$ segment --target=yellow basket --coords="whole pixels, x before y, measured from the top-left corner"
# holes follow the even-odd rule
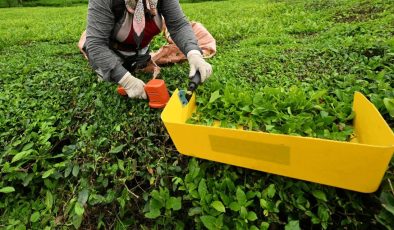
[[[195,94],[186,106],[182,105],[176,89],[162,113],[161,117],[178,151],[183,154],[195,157],[266,172],[361,192],[370,193],[377,190],[394,152],[394,134],[376,108],[361,93],[355,92],[354,97],[353,109],[355,113],[355,118],[353,123],[356,137],[350,142],[345,142],[306,137],[293,136],[235,129],[189,124],[185,123],[196,109]]]

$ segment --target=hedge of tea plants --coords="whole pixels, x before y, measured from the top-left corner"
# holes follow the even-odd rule
[[[160,118],[160,110],[149,109],[147,101],[125,99],[116,94],[116,85],[99,81],[75,46],[85,25],[87,5],[63,8],[27,8],[1,9],[0,35],[0,229],[7,229],[305,229],[392,229],[394,225],[394,166],[391,162],[377,192],[370,194],[364,194],[179,155]],[[191,122],[209,125],[219,119],[223,127],[243,127],[248,130],[264,131],[347,141],[352,131],[352,98],[355,91],[360,91],[374,104],[392,129],[394,124],[394,6],[390,1],[376,0],[363,1],[347,0],[291,1],[285,0],[230,0],[181,4],[189,19],[203,23],[216,39],[218,53],[209,62],[214,66],[214,75],[197,90],[198,111]],[[187,86],[188,65],[184,63],[162,68],[161,75],[170,91]],[[165,42],[162,38],[156,38],[151,49],[157,49]],[[148,82],[150,75],[138,74],[141,79]]]

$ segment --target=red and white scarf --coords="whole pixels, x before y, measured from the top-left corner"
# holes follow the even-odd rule
[[[157,6],[158,0],[125,0],[125,3],[127,11],[131,14],[133,14],[133,25],[135,41],[138,47],[139,43],[140,45],[143,38],[143,33],[145,26],[145,9],[143,1],[147,2],[145,3],[147,9],[151,14],[153,16],[157,15]]]

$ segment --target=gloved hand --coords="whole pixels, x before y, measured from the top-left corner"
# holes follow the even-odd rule
[[[141,80],[133,76],[128,72],[127,72],[118,83],[123,87],[127,94],[129,98],[147,99],[147,96],[144,89],[145,83]]]
[[[187,57],[190,67],[189,77],[191,78],[192,77],[195,75],[196,71],[199,71],[201,75],[201,82],[204,82],[212,73],[212,69],[211,65],[204,60],[202,55],[201,55],[200,51],[196,50],[192,50],[188,52]]]

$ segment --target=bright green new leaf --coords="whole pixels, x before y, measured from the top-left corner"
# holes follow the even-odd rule
[[[163,199],[161,195],[158,190],[154,190],[151,192],[151,196],[155,199],[161,202]]]
[[[276,191],[275,186],[274,184],[270,184],[267,189],[267,195],[269,198],[273,198],[275,195]]]
[[[319,219],[323,222],[327,222],[329,220],[330,216],[330,214],[328,208],[323,205],[319,205],[318,210],[318,215]]]
[[[54,173],[55,171],[55,169],[51,168],[53,169],[48,170],[43,173],[42,178],[44,179],[48,177]]]
[[[247,198],[246,200],[246,196],[243,190],[242,190],[239,186],[236,191],[236,197],[237,199],[239,204],[242,205],[246,204]]]
[[[249,213],[248,211],[247,219],[250,221],[254,221],[258,219],[256,213],[252,211],[250,211]]]
[[[64,210],[64,214],[67,215],[68,215],[74,206],[75,202],[76,202],[76,198],[72,198],[66,205],[66,206]]]
[[[73,215],[72,222],[73,226],[77,229],[79,229],[79,228],[81,224],[83,219],[82,215]]]
[[[262,222],[260,228],[260,230],[268,230],[270,225],[268,222]]]
[[[243,206],[242,205],[240,211],[240,215],[243,219],[247,219],[248,215],[248,213],[247,209]]]
[[[118,159],[118,166],[121,171],[125,171],[124,165],[124,161],[120,159]]]
[[[51,210],[53,205],[53,201],[54,201],[52,193],[48,190],[46,192],[45,203],[47,210]]]
[[[234,211],[239,211],[241,207],[238,202],[231,202],[229,206],[230,209]]]
[[[316,190],[312,191],[313,196],[318,199],[323,201],[327,202],[327,200],[326,196],[324,192],[320,190]]]
[[[33,144],[35,143],[31,142],[27,144],[23,147],[22,151],[25,151],[30,149],[35,145]]]
[[[299,221],[297,220],[298,221],[294,220],[289,221],[285,226],[285,230],[301,230],[300,226],[299,225]]]
[[[222,202],[220,201],[213,201],[211,205],[213,208],[220,212],[226,213],[225,212],[225,208]]]
[[[149,204],[150,210],[156,209],[160,210],[163,206],[162,202],[161,202],[158,200],[153,198],[153,199],[150,200]]]
[[[207,188],[206,184],[205,179],[201,179],[201,180],[198,186],[198,192],[201,199],[205,199],[205,197],[208,191],[207,192]]]
[[[121,152],[124,146],[126,146],[126,144],[122,144],[124,145],[120,145],[114,148],[110,148],[112,149],[108,152],[111,153],[117,153]]]
[[[170,197],[170,199],[166,202],[170,203],[168,204],[169,208],[174,210],[175,211],[180,210],[181,208],[181,201],[182,201],[181,197]]]
[[[148,211],[150,212],[145,213],[145,217],[152,219],[154,219],[160,216],[160,214],[161,214],[159,209],[154,209],[152,210]]]
[[[267,200],[266,200],[262,198],[261,200],[260,198],[260,205],[263,209],[267,210],[265,209],[268,209],[268,204]]]
[[[204,215],[205,216],[201,216],[200,218],[205,227],[210,230],[216,230],[215,224],[216,222],[216,218],[212,216]]]
[[[320,98],[326,94],[327,92],[327,90],[323,89],[325,90],[320,90],[316,92],[313,93],[310,98],[312,99],[310,100],[315,100]]]
[[[328,116],[330,114],[328,112],[324,111],[320,111],[320,114],[322,118],[324,118]]]
[[[84,212],[84,208],[83,205],[78,202],[76,202],[74,207],[74,211],[76,215],[81,216],[82,216]]]
[[[12,159],[11,163],[18,161],[30,155],[30,154],[34,151],[30,149],[30,150],[20,152],[15,155]]]
[[[217,100],[217,99],[221,97],[219,90],[216,90],[216,91],[212,93],[210,98],[209,103],[212,103]]]
[[[7,186],[9,187],[4,187],[0,189],[0,193],[10,193],[15,191],[14,187],[13,187]]]
[[[384,104],[390,115],[390,116],[394,118],[394,98],[384,98],[383,101]]]
[[[33,222],[33,223],[38,221],[40,217],[40,212],[38,211],[34,212],[30,217],[30,221]]]

